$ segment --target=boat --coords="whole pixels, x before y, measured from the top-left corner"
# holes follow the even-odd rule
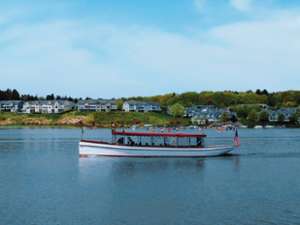
[[[210,146],[206,147],[204,140],[207,136],[204,134],[187,133],[153,132],[133,132],[112,130],[112,138],[111,142],[100,141],[96,140],[88,140],[84,139],[79,142],[79,155],[82,157],[98,156],[121,157],[203,157],[224,155],[234,150],[234,146]]]

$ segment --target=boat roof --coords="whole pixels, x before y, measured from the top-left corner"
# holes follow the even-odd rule
[[[182,138],[184,137],[201,138],[205,138],[206,136],[205,134],[201,134],[183,133],[171,133],[153,132],[136,132],[118,131],[112,131],[112,135],[132,136],[136,136],[159,137],[178,137]]]

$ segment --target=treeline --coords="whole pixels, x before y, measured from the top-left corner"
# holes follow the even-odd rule
[[[1,89],[0,92],[0,100],[20,100],[21,97],[19,93],[16,89],[10,90],[12,89],[8,89],[3,91]]]
[[[146,97],[135,97],[118,99],[122,102],[126,100],[130,100],[151,101],[155,102],[160,103],[162,107],[166,108],[175,104],[178,103],[186,107],[193,105],[214,105],[220,107],[227,107],[244,104],[266,104],[270,106],[275,108],[286,107],[295,107],[300,105],[300,91],[269,92],[266,90],[258,90],[254,91],[239,92],[233,91],[221,91],[215,92],[211,91],[195,92],[187,92],[180,94],[172,93],[161,95]],[[23,101],[32,100],[40,100],[44,99],[49,100],[68,100],[76,102],[83,98],[74,98],[67,96],[62,96],[51,94],[42,97],[35,95],[36,96],[25,94],[21,94],[15,89],[8,89],[4,91],[0,90],[0,100],[25,100]],[[90,99],[89,97],[84,99]]]
[[[76,102],[81,99],[74,98],[67,96],[62,96],[51,94],[44,96],[31,95],[27,94],[22,94],[22,95],[15,89],[8,89],[6,90],[0,90],[0,100],[20,100],[24,101],[43,100],[67,100]]]
[[[220,107],[228,107],[236,105],[247,104],[266,104],[272,107],[278,108],[283,107],[295,107],[300,105],[300,91],[294,91],[274,92],[270,93],[266,90],[257,90],[255,91],[238,92],[234,91],[223,91],[215,92],[211,91],[197,92],[188,92],[180,94],[172,93],[163,95],[159,95],[150,97],[133,97],[128,99],[147,101],[152,101],[160,103],[162,107],[170,106],[178,103],[186,107],[193,105],[214,105]]]

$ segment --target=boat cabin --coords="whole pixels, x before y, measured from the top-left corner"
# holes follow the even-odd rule
[[[150,132],[136,132],[118,131],[112,130],[112,143],[118,145],[134,146],[167,147],[204,147],[204,138],[207,136],[204,134],[178,133],[172,133]]]

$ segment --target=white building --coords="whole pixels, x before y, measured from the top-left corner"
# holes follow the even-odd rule
[[[37,101],[32,101],[24,102],[22,109],[22,112],[25,113],[31,113],[54,114],[61,113],[65,112],[70,111],[74,108],[74,103],[69,101],[63,100],[39,100]]]
[[[214,122],[218,122],[221,118],[224,113],[226,113],[230,118],[238,116],[235,114],[237,113],[232,112],[227,108],[219,108],[215,106],[211,105],[195,105],[190,107],[185,110],[185,117],[191,118],[193,123],[204,124],[207,122],[211,122],[210,123]]]
[[[108,112],[117,110],[117,105],[115,100],[108,100],[101,99],[97,100],[83,100],[78,102],[77,106],[77,110],[80,111],[93,111],[102,112],[100,111]]]
[[[0,101],[0,112],[19,112],[21,110],[23,102],[22,101],[14,100],[11,100],[7,101]]]
[[[282,114],[284,118],[284,122],[289,122],[291,117],[296,113],[297,113],[298,108],[280,108],[282,109],[275,110],[271,110],[267,111],[267,112],[269,116],[269,121],[272,122],[278,122],[280,114],[281,116]]]
[[[147,102],[131,101],[127,101],[123,103],[123,111],[128,112],[157,112],[161,111],[161,109],[160,104],[157,103]]]

